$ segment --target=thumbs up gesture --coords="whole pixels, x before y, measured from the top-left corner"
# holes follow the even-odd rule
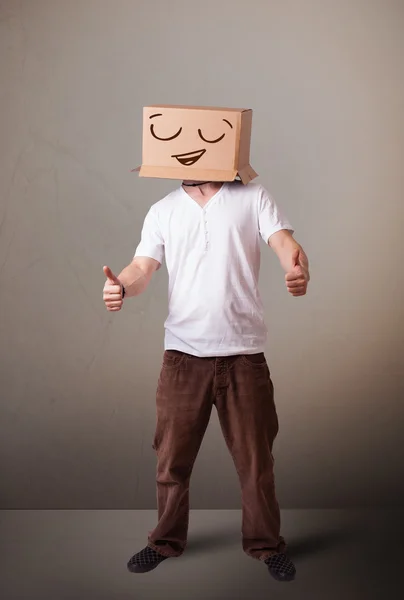
[[[294,296],[301,296],[306,294],[308,282],[310,278],[308,268],[308,260],[303,250],[295,249],[292,255],[292,266],[285,276],[285,280],[287,288],[290,294]]]
[[[122,285],[118,278],[114,275],[110,268],[104,265],[103,270],[105,275],[107,279],[104,286],[103,293],[103,299],[106,306],[107,310],[112,311],[117,311],[121,310],[123,304],[122,291]]]

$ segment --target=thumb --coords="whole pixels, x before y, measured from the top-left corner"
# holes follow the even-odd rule
[[[119,284],[120,286],[120,282],[117,277],[116,277],[108,266],[104,266],[103,269],[103,271],[106,277],[111,281],[116,284]]]
[[[300,264],[299,257],[300,253],[299,249],[295,249],[293,252],[292,257],[292,261],[293,267],[300,266],[301,266]]]

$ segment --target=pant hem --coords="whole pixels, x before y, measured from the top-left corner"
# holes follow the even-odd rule
[[[254,553],[250,551],[244,550],[245,554],[251,558],[258,560],[262,562],[266,561],[269,558],[275,555],[280,554],[285,554],[287,550],[287,545],[283,540],[277,548],[263,550],[261,553]]]
[[[165,558],[177,557],[181,556],[185,550],[177,551],[170,549],[165,549],[161,547],[163,546],[156,545],[149,541],[147,545],[152,549],[162,556],[167,557]]]

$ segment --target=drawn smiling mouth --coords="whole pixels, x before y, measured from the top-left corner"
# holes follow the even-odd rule
[[[172,155],[172,157],[177,159],[182,165],[186,166],[190,166],[194,164],[203,156],[206,151],[206,149],[202,149],[202,150],[186,153],[174,155]]]

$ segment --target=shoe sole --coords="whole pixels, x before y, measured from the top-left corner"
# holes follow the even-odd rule
[[[270,571],[271,576],[277,581],[282,582],[289,582],[294,580],[295,578],[295,574],[293,575],[288,575],[284,577],[280,577],[280,576],[275,574]]]
[[[161,564],[160,562],[150,566],[144,566],[129,564],[128,562],[127,567],[127,569],[132,573],[146,573],[151,571]]]

